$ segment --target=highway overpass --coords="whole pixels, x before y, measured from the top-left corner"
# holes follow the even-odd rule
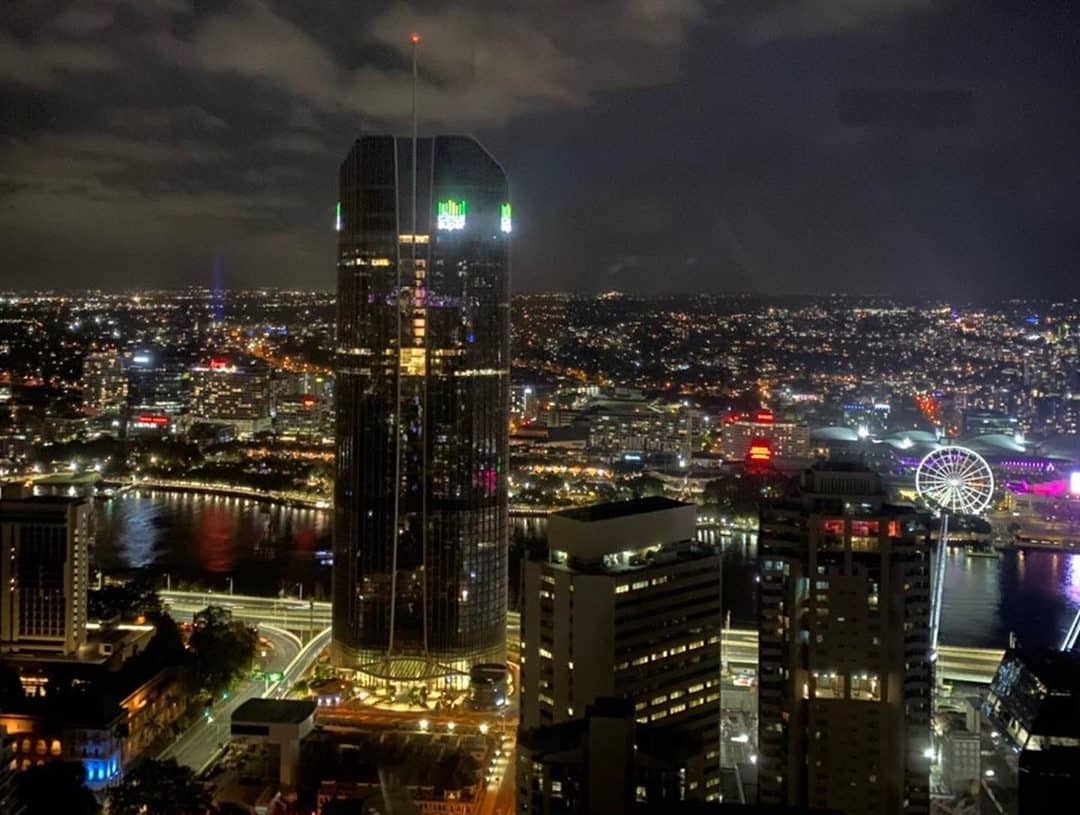
[[[296,598],[274,598],[204,592],[164,591],[161,595],[167,606],[180,614],[191,614],[212,603],[231,609],[235,618],[250,623],[266,623],[302,633],[320,633],[329,640],[327,629],[331,624],[330,602],[302,600]],[[985,684],[990,683],[1004,650],[972,648],[943,645],[939,647],[939,676],[945,680]],[[735,666],[757,666],[757,631],[749,629],[726,629],[723,638],[723,660]],[[511,611],[508,615],[508,637],[515,642],[520,637],[520,614]]]

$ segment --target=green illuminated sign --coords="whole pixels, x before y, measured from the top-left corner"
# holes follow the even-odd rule
[[[437,202],[437,227],[441,230],[457,230],[464,229],[467,211],[467,205],[465,200],[455,200],[451,199]]]
[[[342,231],[342,207],[341,202],[337,202],[336,206],[335,223],[335,231]]]
[[[505,233],[510,233],[512,229],[512,209],[510,203],[503,203],[500,207],[500,230]]]

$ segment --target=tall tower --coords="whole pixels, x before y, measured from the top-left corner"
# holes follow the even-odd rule
[[[0,499],[0,652],[45,652],[71,655],[77,652],[86,639],[88,571],[91,508],[83,498],[54,496],[27,496]]]
[[[357,140],[340,168],[340,201],[337,208],[338,252],[336,466],[333,601],[333,656],[337,666],[354,669],[374,683],[389,681],[462,685],[474,664],[504,661],[507,576],[507,481],[509,397],[509,240],[511,213],[505,172],[475,140],[457,135],[415,139],[367,135]]]
[[[853,815],[927,813],[929,809],[930,692],[931,688],[929,550],[917,513],[887,504],[877,475],[856,465],[820,465],[804,473],[798,493],[769,502],[762,508],[758,550],[760,576],[759,653],[759,792],[761,804],[840,811]]]

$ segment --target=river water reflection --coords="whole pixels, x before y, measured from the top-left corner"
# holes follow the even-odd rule
[[[294,595],[302,583],[305,596],[328,597],[330,580],[331,516],[330,512],[269,505],[247,500],[163,492],[129,492],[110,500],[96,502],[96,563],[107,570],[153,566],[169,573],[174,581],[185,580],[224,589],[232,577],[236,593],[273,594],[283,589]],[[1042,551],[1006,552],[999,558],[971,558],[958,549],[949,552],[946,573],[946,597],[942,623],[942,641],[956,646],[1004,647],[1013,631],[1023,645],[1057,647],[1080,604],[1080,555]],[[735,626],[754,623],[756,539],[749,534],[724,537],[723,599]],[[547,524],[541,519],[516,519],[512,527],[511,571],[516,575],[523,545],[544,538]],[[518,600],[518,583],[511,577],[511,602]]]

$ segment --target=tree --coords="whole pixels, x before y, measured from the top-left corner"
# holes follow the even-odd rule
[[[121,585],[110,584],[88,593],[88,610],[90,618],[106,620],[118,617],[123,620],[135,620],[139,618],[153,619],[162,613],[162,602],[148,573],[142,571],[131,580]]]
[[[174,759],[162,760],[148,759],[127,774],[117,786],[110,790],[108,797],[110,815],[143,815],[148,812],[157,815],[203,815],[208,812],[212,802],[212,796],[203,784],[199,782],[191,769],[180,765]]]
[[[665,493],[664,482],[655,476],[647,475],[642,475],[631,481],[631,487],[635,497],[642,497],[663,496]]]
[[[194,658],[192,664],[192,678],[197,688],[213,696],[226,689],[234,679],[249,670],[256,651],[257,637],[254,630],[239,622],[232,621],[230,611],[216,606],[210,606],[195,615],[195,627],[188,643]]]
[[[23,815],[52,815],[56,813],[69,813],[73,815],[98,815],[100,808],[94,796],[85,783],[85,770],[81,762],[67,762],[55,760],[42,765],[34,766],[19,774],[17,782],[18,797],[25,809]]]

